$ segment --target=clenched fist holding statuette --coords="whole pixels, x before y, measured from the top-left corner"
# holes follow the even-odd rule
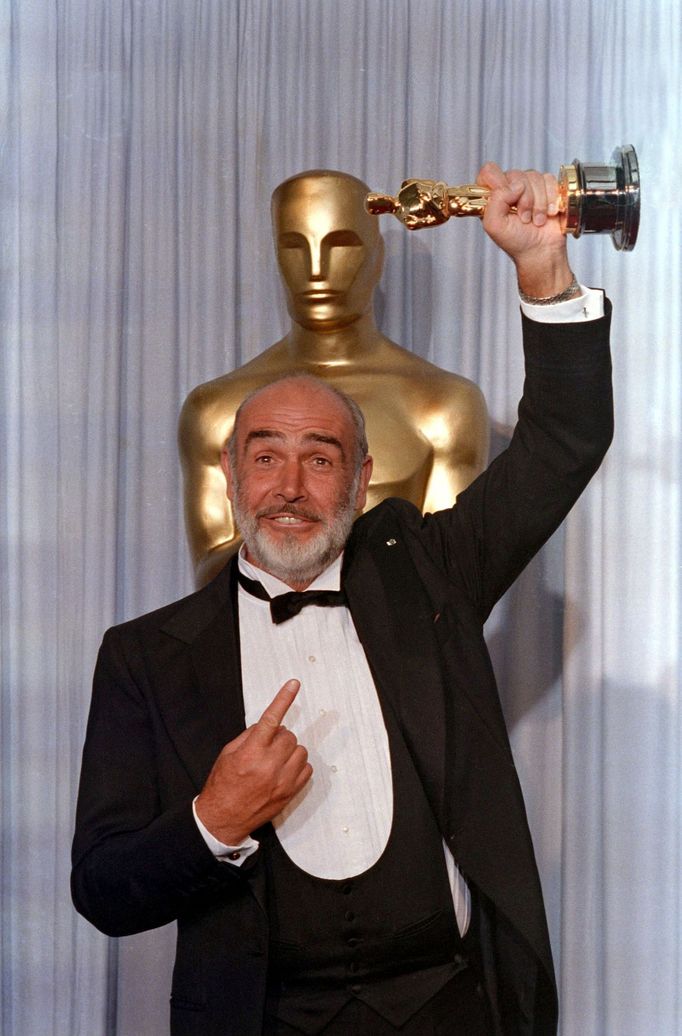
[[[575,162],[561,167],[558,178],[559,190],[559,215],[563,232],[578,237],[584,233],[610,233],[616,250],[632,250],[636,242],[639,223],[640,199],[639,168],[634,146],[627,145],[614,149],[610,165]],[[375,215],[392,213],[410,230],[442,224],[451,217],[483,216],[490,189],[477,185],[448,186],[442,181],[409,179],[404,181],[396,198],[386,194],[372,193],[366,197],[367,212]]]

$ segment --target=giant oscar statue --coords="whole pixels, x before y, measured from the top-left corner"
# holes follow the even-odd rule
[[[180,419],[179,440],[183,468],[186,527],[198,586],[215,576],[241,542],[226,497],[220,456],[241,400],[253,390],[289,371],[302,371],[321,376],[353,397],[366,415],[369,446],[375,463],[367,501],[367,509],[389,496],[402,496],[428,512],[444,507],[484,468],[488,446],[488,424],[485,402],[479,389],[467,379],[440,369],[389,340],[375,326],[372,309],[373,294],[382,269],[383,243],[376,220],[364,210],[368,186],[348,174],[330,171],[310,171],[286,180],[273,193],[272,212],[275,245],[292,325],[286,336],[241,368],[195,388],[184,403]]]

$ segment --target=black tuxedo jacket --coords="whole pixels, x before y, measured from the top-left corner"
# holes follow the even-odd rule
[[[512,443],[460,497],[453,508],[425,518],[405,500],[388,500],[357,520],[344,555],[343,581],[356,627],[372,669],[398,719],[441,830],[476,895],[487,979],[500,1033],[511,1036],[548,1036],[556,1031],[556,991],[541,893],[525,812],[482,629],[491,608],[559,523],[596,469],[610,441],[612,425],[608,317],[584,324],[547,325],[524,321],[527,378]],[[98,660],[84,754],[73,853],[72,891],[77,909],[110,936],[130,934],[178,920],[178,939],[171,1005],[172,1033],[184,1036],[255,1036],[261,1030],[268,952],[267,890],[260,852],[241,869],[215,861],[194,824],[191,806],[221,748],[244,728],[233,561],[212,583],[188,598],[106,632]]]

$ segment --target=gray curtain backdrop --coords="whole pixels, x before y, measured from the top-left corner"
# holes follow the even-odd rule
[[[561,987],[563,1036],[681,1036],[682,729],[679,696],[680,586],[680,338],[682,14],[677,0],[0,0],[1,95],[0,610],[2,621],[2,1032],[8,1036],[160,1036],[166,1031],[173,929],[109,941],[73,913],[68,893],[69,843],[92,668],[103,629],[191,590],[175,433],[178,410],[191,387],[243,363],[280,337],[287,325],[271,244],[268,197],[280,180],[306,168],[331,166],[393,191],[407,174],[470,182],[484,160],[556,170],[565,161],[605,161],[617,144],[634,143],[640,155],[644,195],[640,241],[632,255],[617,254],[607,237],[571,242],[572,263],[582,281],[605,288],[613,300],[617,434],[605,465],[565,524],[497,609],[488,628],[534,833]],[[512,269],[472,219],[413,236],[385,220],[387,259],[377,314],[385,333],[429,360],[478,381],[488,399],[497,450],[508,439],[522,382],[519,318]]]

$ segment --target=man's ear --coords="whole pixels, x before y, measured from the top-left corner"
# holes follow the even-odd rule
[[[368,454],[364,459],[362,464],[355,504],[355,508],[356,512],[361,512],[366,504],[367,492],[373,468],[373,458]]]
[[[227,447],[223,447],[221,451],[220,460],[221,467],[225,476],[226,482],[226,494],[231,503],[234,495],[234,486],[230,461],[230,459]]]

